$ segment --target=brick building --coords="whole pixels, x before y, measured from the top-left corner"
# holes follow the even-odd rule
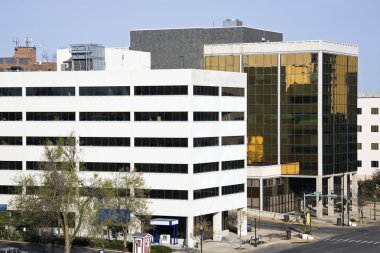
[[[0,57],[0,72],[17,71],[56,71],[56,62],[37,62],[37,58],[36,47],[14,47],[14,56],[10,57]]]

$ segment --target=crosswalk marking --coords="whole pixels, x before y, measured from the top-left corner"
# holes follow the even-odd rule
[[[380,244],[380,242],[373,241],[361,240],[357,240],[340,238],[327,238],[323,240],[325,241],[329,241],[333,243],[352,243],[369,244],[374,244],[372,245]]]

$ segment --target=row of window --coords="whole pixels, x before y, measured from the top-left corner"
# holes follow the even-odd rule
[[[21,121],[22,119],[22,112],[0,112],[0,121]]]
[[[186,112],[136,112],[134,113],[135,119],[135,121],[188,121],[188,113]]]
[[[134,138],[135,143],[135,147],[188,147],[188,139],[186,138]]]
[[[0,170],[22,170],[22,162],[20,161],[0,161]]]
[[[26,96],[75,96],[75,87],[27,87],[26,90]]]
[[[176,85],[178,86],[134,86],[134,94],[138,96],[143,95],[153,96],[156,95],[188,95],[188,86]],[[79,96],[126,96],[130,95],[130,86],[94,86],[92,87],[79,87]],[[26,87],[26,96],[75,96],[75,87]],[[193,95],[212,96],[219,96],[219,87],[215,86],[193,86]],[[244,88],[228,87],[222,87],[222,96],[231,96],[244,97],[245,93]],[[0,96],[22,96],[22,87],[4,87],[0,89]]]
[[[379,143],[371,143],[371,150],[379,150]],[[357,149],[360,150],[362,149],[362,143],[357,143]]]
[[[219,121],[219,112],[193,112],[193,120],[196,121]]]
[[[87,171],[106,172],[118,172],[122,170],[123,169],[128,171],[130,167],[130,163],[113,163],[93,162],[81,162],[80,165],[80,170],[83,171]]]
[[[188,190],[173,190],[155,189],[151,189],[147,191],[147,197],[153,199],[169,199],[184,200],[188,200]],[[219,196],[219,187],[212,187],[214,188],[209,188],[197,190],[194,190],[194,200],[199,199],[211,197]],[[232,194],[237,193],[244,192],[244,184],[239,184],[237,185],[222,186],[222,195]],[[14,186],[2,185],[0,188],[0,194],[16,194],[20,192],[20,186]],[[37,191],[37,187],[29,188],[27,194],[31,194]],[[89,190],[85,188],[84,193]],[[125,192],[125,196],[129,193]]]
[[[219,162],[210,162],[208,163],[204,163],[194,164],[193,167],[193,173],[203,173],[208,172],[219,171]]]
[[[1,87],[0,90],[0,96],[22,96],[22,88],[18,87],[17,88],[13,87]]]
[[[29,121],[75,121],[75,112],[27,112],[26,115],[26,120]]]
[[[122,147],[129,147],[130,145],[130,138],[126,137],[80,137],[79,140],[80,146],[105,146],[109,147],[113,146]]]
[[[79,87],[79,95],[82,96],[126,96],[130,95],[130,87],[128,86],[97,86],[93,87]]]
[[[371,167],[374,168],[379,168],[379,161],[371,161]],[[357,162],[358,167],[362,167],[362,162],[363,161],[359,160]]]
[[[371,114],[374,115],[378,115],[379,113],[379,108],[371,108]],[[362,114],[362,108],[357,108],[357,114],[360,115]]]
[[[245,190],[244,184],[238,184],[236,185],[222,186],[222,195],[225,195],[239,193],[244,192]]]
[[[135,112],[135,121],[188,121],[188,112]],[[130,112],[80,112],[80,121],[130,121]],[[75,121],[75,112],[27,112],[26,115],[27,121]],[[193,112],[193,117],[194,121],[219,121],[219,112]],[[22,121],[22,112],[0,112],[0,121]],[[244,112],[222,112],[222,121],[235,121],[244,120]]]
[[[73,137],[26,137],[26,145],[34,145],[38,146],[43,145],[57,145],[59,140],[60,140],[64,143],[70,142],[71,143],[75,143],[75,138]],[[20,138],[20,144],[17,145],[22,145],[22,137],[17,137],[15,138]]]
[[[188,164],[173,164],[151,163],[135,163],[135,167],[136,171],[144,173],[173,173],[188,174]],[[92,171],[113,172],[117,172],[122,169],[126,169],[130,168],[130,163],[102,163],[90,162],[84,163],[83,161],[80,165],[82,171]],[[201,163],[193,165],[193,173],[202,173],[206,172],[219,171],[219,162],[211,162],[209,163]],[[0,161],[0,170],[22,170],[22,161]],[[236,160],[232,161],[222,161],[222,170],[239,169],[244,168],[244,160]],[[26,170],[41,170],[44,163],[37,161],[26,161]]]
[[[130,121],[130,112],[80,112],[80,121]]]
[[[166,164],[146,163],[135,163],[135,170],[139,172],[146,173],[174,173],[187,174],[188,172],[188,165],[186,164]]]
[[[148,197],[152,199],[173,199],[184,200],[188,200],[188,191],[184,190],[166,190],[156,189],[152,189],[148,191]]]
[[[371,125],[371,132],[379,132],[379,126],[377,125]],[[360,132],[362,132],[362,126],[360,125],[357,126],[357,131]]]
[[[135,147],[188,147],[188,138],[151,138],[135,137],[134,139]],[[130,146],[130,138],[116,137],[80,137],[80,146]],[[60,138],[65,142],[69,141],[69,139],[74,137],[26,137],[26,145],[57,145],[57,143]],[[201,137],[197,138],[194,138],[194,147],[198,147],[219,146],[219,137]],[[0,136],[0,145],[22,145],[22,137],[18,136]],[[222,145],[240,145],[244,144],[244,136],[224,136],[222,139]],[[74,142],[74,138],[70,141]]]

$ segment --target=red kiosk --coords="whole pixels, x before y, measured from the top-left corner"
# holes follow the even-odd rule
[[[132,253],[150,253],[150,245],[152,241],[153,237],[153,236],[148,233],[135,233],[132,235],[133,239],[133,248]]]

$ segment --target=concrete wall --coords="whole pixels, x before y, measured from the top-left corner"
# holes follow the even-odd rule
[[[263,38],[270,41],[282,41],[283,37],[282,33],[268,31],[244,27],[228,27],[226,28],[199,28],[177,29],[147,30],[139,30],[131,31],[130,36],[130,46],[132,50],[151,52],[152,56],[152,69],[167,69],[171,68],[180,69],[187,69],[191,68],[202,69],[203,47],[206,44],[242,43],[261,42]]]

